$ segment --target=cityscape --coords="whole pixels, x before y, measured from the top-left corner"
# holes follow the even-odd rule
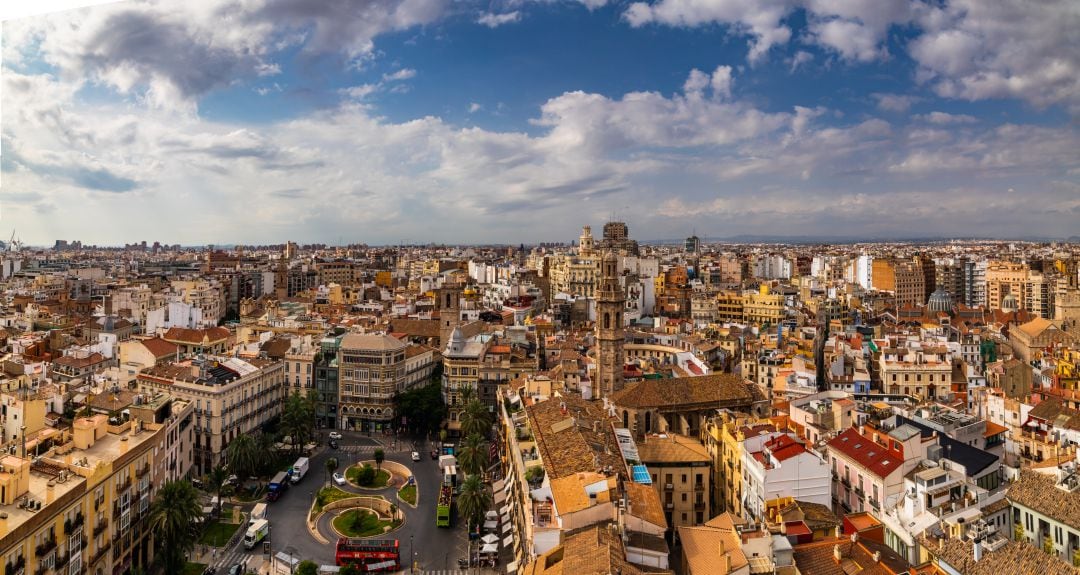
[[[1080,68],[1080,12],[1075,2],[929,0],[765,2],[687,0],[452,3],[441,0],[74,1],[0,6],[0,73],[0,555],[5,575],[759,575],[988,575],[1080,573]]]

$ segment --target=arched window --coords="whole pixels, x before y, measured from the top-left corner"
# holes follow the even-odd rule
[[[649,433],[652,431],[652,427],[651,412],[647,411],[645,413],[645,433]]]
[[[610,315],[607,311],[603,315],[603,328],[606,329],[610,329],[611,325],[610,324]]]
[[[615,324],[616,328],[620,327],[622,326],[621,313],[622,312],[616,312],[615,317]]]

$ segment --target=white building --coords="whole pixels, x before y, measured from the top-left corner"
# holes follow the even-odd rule
[[[743,506],[746,519],[763,519],[765,512],[765,501],[781,497],[792,497],[797,500],[829,506],[831,502],[831,474],[827,463],[818,453],[808,450],[791,435],[783,433],[773,433],[747,439],[743,451],[744,499]],[[751,449],[751,443],[761,443],[760,449]]]

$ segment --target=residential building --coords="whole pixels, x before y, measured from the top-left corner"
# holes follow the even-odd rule
[[[743,518],[753,521],[765,518],[765,502],[780,497],[792,497],[797,500],[823,505],[831,505],[831,475],[828,463],[815,451],[809,450],[790,433],[774,433],[763,437],[769,437],[759,445],[754,445],[751,449],[749,440],[743,450]]]
[[[664,504],[665,523],[672,528],[687,525],[698,525],[704,523],[710,516],[712,487],[711,472],[711,458],[705,446],[695,439],[675,434],[646,436],[645,441],[636,444],[641,463],[647,467],[652,478],[652,484]]]
[[[879,513],[890,505],[894,504],[903,493],[905,475],[915,468],[925,455],[919,429],[905,424],[886,433],[874,431],[869,435],[865,435],[855,428],[849,428],[828,442],[826,448],[833,478],[833,499],[845,513],[868,511]]]
[[[349,333],[342,338],[338,353],[339,375],[339,423],[342,428],[369,431],[380,431],[392,426],[394,420],[393,397],[406,379],[406,343],[398,339],[385,334],[363,334]]]
[[[1014,529],[1010,530],[1014,539],[1020,539],[1038,549],[1050,548],[1050,554],[1074,566],[1080,563],[1080,482],[1075,463],[1048,473],[1022,470],[1019,479],[1009,487],[1007,497],[1012,509]]]
[[[164,394],[194,403],[194,467],[200,475],[222,463],[228,443],[240,435],[254,433],[265,423],[280,413],[286,393],[284,378],[283,362],[257,358],[247,359],[209,356],[151,367],[139,373],[136,380],[140,393],[147,395]]]
[[[945,346],[926,342],[910,341],[898,341],[895,347],[880,350],[879,371],[883,389],[886,393],[909,395],[925,399],[944,399],[951,393],[952,366],[948,350]]]
[[[226,352],[229,346],[230,332],[227,328],[215,327],[203,329],[193,329],[177,327],[173,327],[161,335],[161,339],[179,346],[182,357],[201,354],[222,354]]]

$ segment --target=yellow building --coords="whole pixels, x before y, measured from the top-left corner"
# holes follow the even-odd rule
[[[733,417],[726,412],[720,415],[719,420],[715,420],[716,430],[708,433],[714,437],[719,431],[720,441],[713,450],[714,456],[719,455],[719,474],[715,477],[719,488],[718,505],[725,511],[742,517],[743,471],[742,467],[743,451],[743,443],[746,438],[775,431],[775,425],[767,420],[754,420],[742,417]]]
[[[763,284],[757,293],[750,291],[745,293],[743,299],[743,322],[765,326],[772,326],[777,324],[784,318],[784,296],[780,294],[771,294],[768,285]]]
[[[743,296],[737,292],[731,291],[722,291],[717,294],[717,302],[716,321],[722,323],[738,323],[743,321],[744,313],[744,309]]]
[[[712,489],[710,456],[706,447],[696,439],[675,434],[665,435],[651,435],[637,445],[641,462],[646,465],[652,478],[652,484],[663,502],[666,521],[669,528],[690,525],[700,525],[711,517],[710,501]]]
[[[163,403],[161,418],[131,419],[120,424],[103,415],[75,419],[72,431],[66,432],[41,454],[10,454],[0,457],[0,553],[8,573],[85,573],[95,575],[124,573],[136,567],[147,569],[154,559],[152,533],[146,523],[154,493],[171,474],[170,462],[175,473],[186,473],[191,463],[182,457],[177,461],[163,456],[181,443],[192,443],[192,406],[180,400]]]

